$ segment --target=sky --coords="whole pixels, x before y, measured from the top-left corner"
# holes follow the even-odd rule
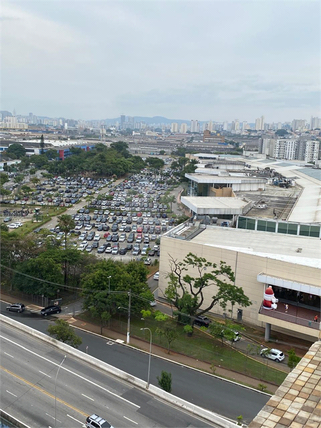
[[[253,122],[263,114],[266,122],[281,122],[320,116],[321,42],[321,5],[320,1],[272,0],[220,0],[172,0],[118,1],[106,0],[49,0],[29,1],[1,0],[1,99],[0,110],[10,110],[23,115],[33,111],[34,115],[88,120],[120,117],[121,113],[127,116],[164,116],[170,119],[228,121],[236,120]]]

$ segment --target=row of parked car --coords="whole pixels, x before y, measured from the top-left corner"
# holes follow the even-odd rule
[[[51,305],[41,309],[40,313],[42,316],[46,316],[56,314],[61,312],[61,307],[58,305]],[[21,303],[13,303],[15,304],[11,304],[6,307],[6,310],[12,312],[23,313],[25,310],[25,305]]]

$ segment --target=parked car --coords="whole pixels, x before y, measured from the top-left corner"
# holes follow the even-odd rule
[[[87,417],[86,420],[86,428],[113,428],[113,426],[108,422],[106,420],[95,414],[92,415]]]
[[[273,348],[271,349],[267,348],[263,348],[260,352],[260,354],[263,358],[267,358],[277,362],[281,362],[283,361],[285,357],[282,351]]]
[[[154,280],[158,281],[159,279],[159,271],[155,273],[153,277]]]
[[[16,304],[11,304],[6,307],[6,310],[14,312],[22,313],[25,309],[25,305],[21,303],[14,303]]]
[[[193,325],[196,325],[202,327],[208,327],[211,321],[205,316],[197,316],[193,322]]]
[[[42,309],[40,313],[42,314],[40,315],[46,316],[58,313],[62,312],[61,311],[61,307],[57,305],[51,305],[53,306],[48,306]]]

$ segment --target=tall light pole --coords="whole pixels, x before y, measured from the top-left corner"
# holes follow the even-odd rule
[[[54,423],[54,427],[56,427],[56,388],[57,380],[60,369],[64,362],[66,358],[66,354],[63,359],[59,365],[56,375],[55,380],[55,406]]]
[[[140,328],[140,330],[148,330],[150,334],[150,344],[149,355],[148,372],[147,383],[147,387],[146,387],[148,390],[150,383],[150,370],[151,364],[152,346],[152,332],[150,328],[144,327],[146,328]]]
[[[131,308],[131,290],[129,290],[128,295],[129,299],[128,308],[128,313],[127,330],[127,336],[126,343],[129,344],[130,342],[130,324]]]
[[[129,300],[128,305],[128,311],[127,328],[126,343],[129,344],[130,342],[130,325],[131,307],[131,290],[129,290],[128,293]],[[118,309],[125,309],[124,307],[120,306],[119,305]]]
[[[110,282],[111,276],[108,276],[109,284],[109,296],[111,291],[110,285]]]

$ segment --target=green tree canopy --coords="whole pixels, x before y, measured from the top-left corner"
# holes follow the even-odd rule
[[[104,308],[112,313],[116,313],[118,307],[128,307],[128,291],[130,290],[132,294],[132,305],[131,309],[134,314],[140,314],[142,309],[149,309],[150,303],[154,298],[147,284],[147,270],[143,263],[132,261],[126,264],[109,259],[98,262],[94,265],[89,265],[86,272],[81,279],[82,292],[84,299],[84,308],[90,310],[98,305],[102,301],[101,310]],[[109,283],[111,292],[109,296]]]
[[[76,348],[82,343],[82,339],[77,335],[72,327],[65,320],[61,319],[57,319],[55,322],[55,325],[50,325],[47,330],[50,336],[54,337],[57,340],[72,346]]]
[[[170,257],[170,266],[171,270],[168,275],[169,283],[166,289],[165,294],[169,302],[178,309],[178,314],[186,314],[192,317],[197,315],[201,315],[210,310],[218,303],[225,310],[229,302],[233,308],[236,303],[240,306],[245,307],[249,306],[251,303],[249,299],[244,293],[242,288],[234,285],[234,274],[231,268],[225,262],[221,261],[219,265],[208,261],[205,258],[199,257],[192,253],[188,253],[186,257],[180,262]],[[209,287],[213,292],[213,296],[204,308],[204,293]],[[195,272],[195,277],[190,274]]]
[[[26,152],[25,148],[20,144],[18,143],[12,143],[8,148],[5,153],[12,159],[21,159],[24,155],[25,157]]]

